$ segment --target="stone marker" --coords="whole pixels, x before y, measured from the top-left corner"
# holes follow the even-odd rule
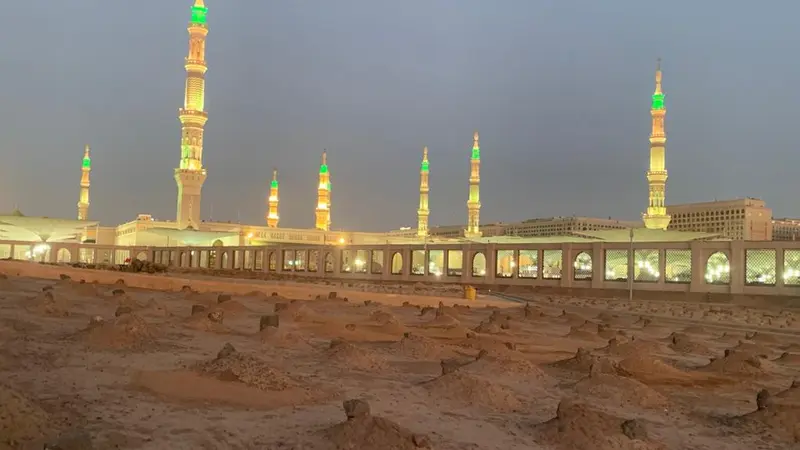
[[[61,280],[66,281],[71,280],[71,277],[65,274],[59,274],[60,281]]]
[[[237,351],[233,345],[229,343],[226,343],[223,347],[218,353],[217,355],[217,359],[222,359],[236,353]]]
[[[115,313],[115,317],[118,317],[124,314],[131,314],[132,312],[132,308],[127,306],[120,306],[116,309]]]
[[[756,402],[758,410],[762,410],[767,408],[773,404],[773,400],[770,394],[767,389],[763,389],[758,392],[756,398]]]
[[[112,291],[112,295],[116,297],[125,295],[126,292],[122,289],[115,289],[113,290]]]
[[[218,305],[219,304],[224,303],[230,301],[232,298],[230,294],[219,294],[217,298]]]
[[[216,310],[211,312],[207,316],[209,320],[215,323],[222,323],[224,318],[224,312],[220,310]]]
[[[260,323],[259,327],[260,331],[262,331],[269,327],[275,328],[279,328],[279,315],[263,315],[260,319]]]
[[[198,304],[194,304],[196,305],[192,305],[191,315],[196,315],[194,314],[202,313],[206,311],[206,306]]]
[[[365,400],[357,399],[351,399],[343,401],[343,406],[347,419],[350,420],[357,418],[365,417],[369,416],[371,412],[369,404]]]

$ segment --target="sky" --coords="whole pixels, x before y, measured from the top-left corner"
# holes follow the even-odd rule
[[[764,198],[776,217],[800,217],[797,174],[800,163],[797,134],[800,64],[797,54],[799,1],[775,0],[767,7],[756,2],[599,0],[349,0],[323,1],[208,0],[206,108],[208,115],[203,162],[208,171],[202,199],[202,219],[263,225],[272,167],[279,169],[281,227],[313,227],[320,154],[326,148],[332,181],[332,229],[379,231],[416,225],[422,146],[430,147],[430,226],[466,223],[470,150],[474,129],[481,134],[481,222],[570,215],[637,219],[648,204],[645,173],[649,160],[650,104],[657,58],[662,58],[667,112],[667,204],[747,197]],[[91,144],[93,161],[90,217],[108,226],[126,222],[145,212],[163,220],[175,220],[176,188],[173,173],[181,154],[178,109],[182,106],[191,0],[73,1],[25,0],[4,5],[0,42],[0,212],[18,207],[27,215],[75,218],[83,147]]]

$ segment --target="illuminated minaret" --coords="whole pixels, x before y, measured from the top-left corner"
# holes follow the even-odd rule
[[[277,178],[278,173],[276,168],[273,172],[273,178],[270,187],[270,194],[268,200],[268,208],[267,225],[271,228],[277,228],[279,220],[278,210],[279,198],[279,184]]]
[[[190,226],[197,229],[200,222],[201,190],[208,173],[202,164],[203,141],[204,127],[208,118],[204,108],[204,96],[205,74],[207,70],[205,59],[205,44],[208,31],[206,24],[207,9],[204,4],[204,0],[195,0],[188,29],[189,35],[189,49],[185,62],[186,78],[184,107],[179,110],[179,119],[182,125],[181,150],[180,166],[175,169],[174,176],[178,188],[177,211],[176,222],[180,230]]]
[[[665,165],[665,145],[666,141],[665,124],[665,117],[666,111],[664,101],[665,96],[662,90],[662,75],[659,58],[655,78],[655,90],[652,96],[651,112],[652,120],[652,129],[650,137],[650,158],[649,169],[646,174],[649,185],[649,206],[643,216],[645,228],[666,230],[672,217],[667,214],[665,203],[665,193],[667,177],[667,171]]]
[[[480,175],[480,157],[479,132],[475,131],[470,163],[471,169],[469,183],[469,198],[467,203],[468,209],[468,222],[465,237],[472,238],[477,238],[482,236],[479,225],[479,215],[481,206],[479,193]]]
[[[426,145],[423,150],[423,156],[420,169],[420,199],[418,213],[418,222],[417,233],[419,237],[424,237],[428,236],[429,202],[429,172],[428,149]]]
[[[83,221],[88,220],[88,215],[90,203],[89,191],[90,185],[90,176],[91,166],[90,149],[89,145],[86,145],[82,161],[82,165],[81,169],[82,173],[80,184],[80,194],[79,201],[77,205],[78,209],[78,220]]]
[[[327,161],[327,154],[325,150],[322,154],[322,158],[319,173],[318,198],[318,202],[316,210],[316,221],[315,228],[321,230],[328,231],[330,228],[330,176]]]

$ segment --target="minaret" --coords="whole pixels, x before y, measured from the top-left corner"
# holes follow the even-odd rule
[[[479,132],[475,131],[470,163],[471,169],[469,183],[469,198],[467,203],[468,209],[468,222],[465,237],[470,238],[477,238],[482,236],[479,225],[479,215],[481,206],[479,193],[480,175],[480,157]]]
[[[417,233],[419,237],[426,237],[429,233],[428,225],[429,213],[429,171],[428,150],[427,146],[423,148],[423,156],[420,169],[420,197],[418,213],[418,222]]]
[[[178,188],[177,211],[176,223],[180,230],[189,227],[198,228],[200,221],[201,190],[208,173],[202,164],[203,141],[204,127],[208,118],[204,108],[204,96],[205,74],[207,70],[205,59],[205,43],[208,32],[206,24],[207,9],[204,4],[204,0],[195,0],[188,29],[189,35],[189,49],[185,62],[186,78],[184,107],[179,110],[179,119],[182,125],[181,150],[180,166],[174,170],[174,176]]]
[[[277,228],[279,220],[278,210],[279,198],[279,184],[277,178],[278,173],[276,168],[273,171],[273,178],[270,187],[270,194],[268,200],[268,208],[267,225],[271,228]]]
[[[665,165],[665,150],[666,136],[664,123],[666,111],[664,103],[664,94],[662,90],[662,75],[659,58],[655,78],[655,91],[652,97],[651,111],[652,123],[652,129],[650,137],[650,160],[649,169],[646,174],[649,185],[649,206],[643,216],[645,228],[666,230],[672,217],[667,214],[665,203],[665,192],[667,177],[667,171]]]
[[[327,154],[325,150],[322,154],[322,158],[319,173],[318,198],[318,202],[316,210],[316,221],[315,228],[321,230],[328,231],[330,228],[330,176],[327,163]]]
[[[89,196],[90,180],[91,162],[89,145],[86,144],[82,161],[81,171],[82,173],[80,184],[80,194],[79,201],[77,205],[78,209],[78,220],[83,221],[88,220],[88,215],[90,203]]]

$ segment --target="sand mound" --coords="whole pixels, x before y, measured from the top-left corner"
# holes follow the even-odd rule
[[[783,402],[800,406],[800,380],[796,380],[786,389],[778,393],[775,397],[779,399],[782,403]]]
[[[750,353],[732,350],[726,350],[723,357],[713,359],[710,363],[698,370],[709,372],[714,372],[728,375],[751,376],[762,376],[766,374],[764,364],[764,360]]]
[[[311,343],[301,335],[281,328],[267,327],[256,334],[261,343],[269,346],[281,348],[302,348],[309,347]]]
[[[234,316],[241,314],[247,313],[252,311],[237,300],[231,300],[220,303],[218,303],[216,307],[222,310],[227,314]]]
[[[451,316],[446,314],[436,316],[434,319],[420,325],[425,328],[442,328],[447,329],[459,327],[462,325],[458,320]]]
[[[292,321],[306,323],[320,323],[325,322],[317,312],[299,302],[293,302],[291,303],[279,303],[275,305],[275,310],[282,320]]]
[[[590,353],[590,351],[583,348],[579,348],[574,356],[567,359],[554,362],[550,364],[551,367],[580,372],[588,373],[592,366],[597,362],[597,358]]]
[[[494,376],[503,375],[523,375],[526,380],[541,380],[548,377],[540,367],[530,361],[520,358],[508,358],[505,353],[491,352],[481,352],[475,362],[468,364],[463,368],[469,372],[480,375]]]
[[[563,336],[570,339],[580,340],[590,342],[595,342],[600,343],[604,340],[601,337],[594,333],[587,331],[580,330],[580,329],[575,327],[571,327],[570,332]]]
[[[125,314],[110,321],[106,321],[99,317],[93,318],[87,327],[76,334],[79,340],[83,341],[90,347],[97,350],[144,350],[155,343],[153,330],[142,318],[134,314]]]
[[[95,284],[87,283],[82,281],[80,282],[71,282],[64,286],[69,289],[74,293],[83,296],[94,297],[99,295],[99,292]]]
[[[800,444],[800,407],[792,405],[787,405],[775,403],[774,404],[747,414],[738,417],[739,421],[750,425],[754,425],[758,428],[764,428],[772,435],[790,443]]]
[[[782,350],[793,353],[800,353],[800,344],[795,343],[791,343],[791,344],[781,347]]]
[[[202,375],[214,377],[222,381],[239,382],[263,391],[282,391],[299,385],[287,375],[271,367],[261,360],[252,356],[238,352],[232,345],[226,343],[215,359],[199,363],[195,367],[195,371]]]
[[[575,392],[583,396],[591,396],[606,403],[610,402],[615,406],[619,406],[627,409],[631,407],[648,408],[664,408],[670,404],[668,399],[648,386],[636,380],[611,374],[600,373],[591,375],[581,380],[574,386]]]
[[[351,369],[365,371],[380,371],[385,370],[389,367],[386,359],[382,356],[371,350],[352,343],[337,339],[332,341],[327,352],[328,359],[337,365]]]
[[[210,319],[208,315],[214,313],[207,313],[205,311],[192,315],[184,320],[184,325],[188,328],[199,331],[203,331],[219,333],[228,333],[232,331],[221,322],[215,321]]]
[[[15,447],[26,442],[44,437],[50,426],[50,419],[47,413],[41,409],[38,405],[8,386],[0,384],[0,448],[4,443]]]
[[[794,353],[784,352],[781,356],[773,361],[780,364],[789,365],[800,365],[800,354]]]
[[[716,338],[716,341],[723,343],[738,344],[744,337],[744,336],[737,334],[729,332],[724,332],[720,337]]]
[[[643,434],[641,422],[635,421],[627,421],[623,419],[592,408],[588,405],[571,400],[561,400],[557,410],[556,417],[535,427],[544,441],[558,448],[576,450],[616,450],[631,449],[646,450],[663,448],[662,446],[641,440],[639,434]],[[638,438],[633,440],[628,435]]]
[[[646,383],[675,384],[685,384],[700,380],[692,374],[680,370],[656,358],[651,356],[646,352],[639,352],[631,355],[619,362],[618,367],[620,374]]]
[[[706,346],[695,341],[687,335],[682,333],[673,333],[666,339],[669,343],[669,348],[678,353],[701,355],[711,355],[715,353]]]
[[[392,344],[391,351],[402,355],[408,357],[416,359],[439,359],[443,357],[452,355],[453,351],[444,345],[430,338],[411,333],[406,333],[400,341]]]
[[[765,346],[758,343],[740,341],[737,345],[732,348],[732,350],[742,353],[746,353],[755,356],[760,356],[766,358],[772,355],[774,352],[773,350]]]
[[[522,404],[515,392],[506,387],[479,376],[464,373],[460,371],[456,371],[441,376],[423,384],[430,395],[440,400],[467,406],[472,406],[497,411],[504,411],[508,412],[521,409]]]
[[[371,415],[369,406],[364,400],[347,400],[343,403],[348,420],[323,431],[323,435],[333,444],[337,450],[377,449],[384,450],[412,450],[420,448],[431,448],[430,442],[425,436],[413,433],[409,430],[386,418]]]
[[[766,344],[777,344],[781,342],[778,337],[772,334],[767,334],[759,332],[755,332],[746,335],[746,338],[754,342]]]
[[[613,356],[626,357],[633,356],[644,353],[652,353],[664,350],[662,344],[653,341],[636,339],[629,342],[620,343],[619,339],[613,338],[608,341],[608,346],[598,349],[599,352]]]
[[[69,306],[63,295],[55,294],[51,289],[40,293],[25,302],[25,306],[28,311],[34,313],[48,316],[61,317],[69,316],[70,313],[68,308]]]

